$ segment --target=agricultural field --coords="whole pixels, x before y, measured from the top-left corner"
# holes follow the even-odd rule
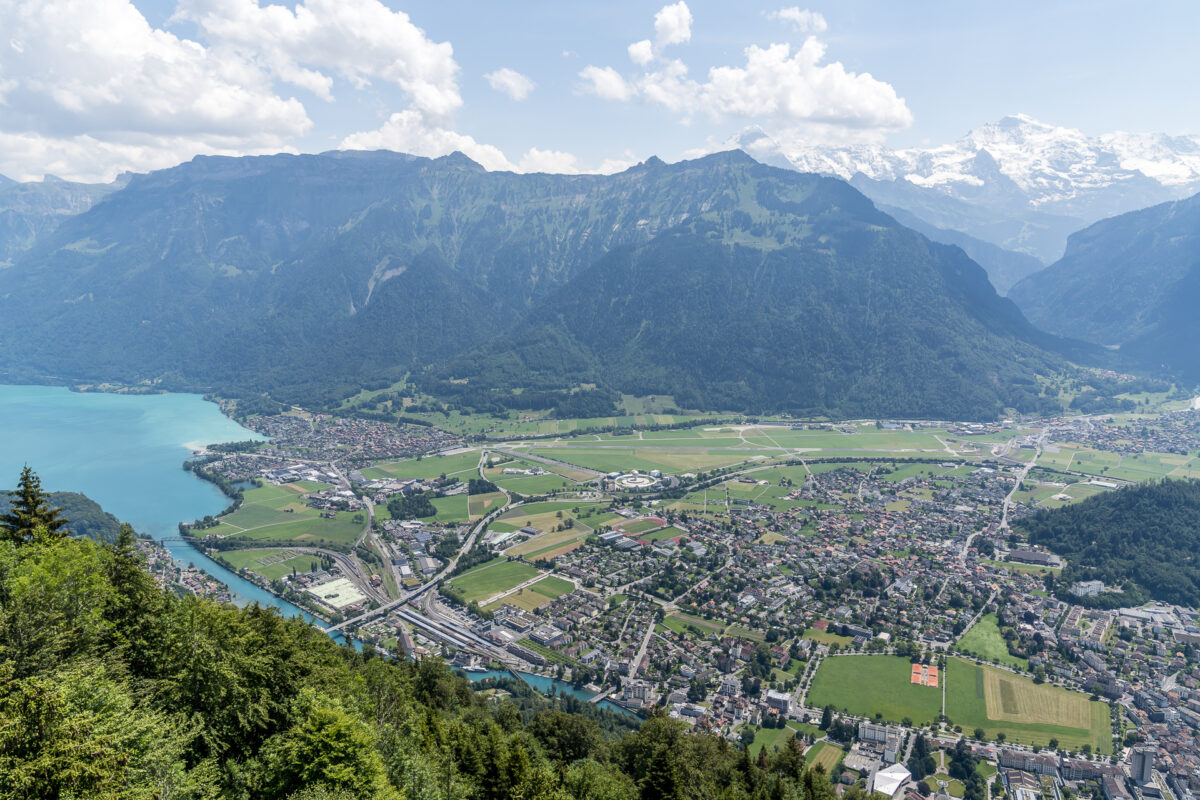
[[[1174,477],[1187,477],[1200,475],[1200,459],[1193,456],[1163,453],[1148,453],[1129,455],[1097,450],[1073,443],[1053,443],[1039,460],[1039,465],[1132,482],[1137,482],[1169,476]]]
[[[469,498],[469,512],[471,520],[475,520],[483,517],[494,510],[498,507],[503,505],[505,501],[505,495],[501,492],[492,492],[490,493],[471,495]]]
[[[568,581],[552,576],[547,576],[536,583],[505,596],[487,606],[485,610],[492,611],[503,605],[512,605],[530,611],[548,603],[562,595],[574,590],[574,585]]]
[[[288,550],[274,549],[227,550],[220,553],[221,559],[237,569],[247,569],[261,576],[267,580],[277,580],[293,572],[302,573],[308,572],[321,563],[318,557]]]
[[[953,657],[948,660],[946,679],[946,714],[953,723],[966,729],[983,728],[990,739],[1003,732],[1009,742],[1046,746],[1051,738],[1058,739],[1060,747],[1080,750],[1085,743],[1100,752],[1111,752],[1109,709],[1105,703],[1090,701],[1086,695],[1048,684],[1037,685],[1030,679],[994,667],[977,665],[960,658]]]
[[[966,632],[954,647],[955,651],[975,656],[984,660],[1024,671],[1029,669],[1028,660],[1011,655],[1008,651],[1007,645],[1001,633],[996,614],[985,614],[971,629]]]
[[[936,719],[941,712],[942,693],[940,688],[915,685],[910,682],[912,662],[905,658],[883,655],[826,656],[814,677],[807,696],[808,704],[814,706],[832,705],[837,709],[868,718],[880,713],[887,720],[899,722],[907,718],[917,725],[923,725]]]
[[[317,510],[306,507],[301,500],[302,492],[290,486],[277,486],[268,484],[245,492],[242,505],[233,513],[220,518],[220,524],[204,533],[220,536],[269,541],[292,542],[309,546],[320,546],[324,544],[349,544],[354,542],[362,532],[365,520],[356,520],[353,512],[338,512],[333,519],[325,517]]]
[[[462,593],[466,602],[485,600],[499,593],[513,588],[535,577],[539,572],[533,567],[519,562],[494,560],[480,567],[457,576],[449,582],[450,586]]]

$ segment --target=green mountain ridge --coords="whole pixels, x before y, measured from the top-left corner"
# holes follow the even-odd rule
[[[488,344],[548,320],[548,302],[565,318],[598,319],[588,288],[621,251],[638,252],[639,289],[653,302],[639,304],[611,285],[622,329],[655,324],[653,311],[673,319],[680,330],[647,338],[616,339],[617,350],[601,354],[604,325],[564,330],[559,351],[497,385],[569,390],[578,376],[594,376],[609,392],[653,385],[677,388],[698,408],[758,406],[870,413],[903,408],[915,416],[937,416],[954,407],[971,417],[993,417],[1007,406],[1033,411],[1040,401],[1030,391],[1035,374],[1062,368],[1053,341],[1034,330],[990,288],[980,267],[905,230],[844,182],[767,167],[736,151],[670,165],[654,159],[613,176],[491,173],[460,154],[432,160],[388,152],[230,158],[209,157],[133,179],[87,212],[65,220],[0,275],[0,370],[11,379],[158,380],[163,388],[213,389],[233,395],[267,391],[283,401],[322,402],[428,370],[434,385],[464,353],[499,352]],[[765,305],[791,319],[790,327],[765,335],[774,322],[745,297],[722,291],[701,306],[709,268],[715,284],[751,285],[764,274],[777,295]],[[680,243],[689,236],[736,248],[736,257]],[[803,253],[809,278],[788,277],[784,261]],[[890,355],[863,359],[843,348],[874,345]],[[875,402],[893,388],[911,395],[904,404]],[[676,334],[701,348],[693,352],[664,343]],[[670,290],[665,277],[694,289],[694,295]],[[804,304],[804,314],[791,314],[779,301]],[[857,240],[897,245],[894,255]],[[924,341],[911,355],[899,351],[900,344]],[[802,347],[793,347],[799,327],[808,327]],[[896,370],[896,360],[929,361]],[[698,272],[682,283],[694,255]],[[714,360],[716,340],[729,344]],[[563,375],[546,367],[562,359]],[[774,363],[792,374],[770,375]],[[663,379],[648,380],[648,365]]]

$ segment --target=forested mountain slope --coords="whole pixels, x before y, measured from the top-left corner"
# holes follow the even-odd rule
[[[269,391],[279,399],[313,402],[398,379],[485,346],[506,331],[542,323],[552,295],[559,314],[574,313],[564,303],[592,303],[585,287],[628,253],[636,253],[641,273],[660,277],[611,296],[623,306],[622,327],[657,324],[648,311],[674,319],[674,335],[726,354],[707,368],[691,399],[699,408],[751,402],[765,406],[871,410],[877,386],[914,392],[906,407],[915,415],[941,415],[946,404],[925,401],[979,382],[961,405],[969,417],[991,416],[1007,404],[1031,410],[1033,375],[1059,365],[1015,309],[992,292],[977,265],[906,231],[843,182],[767,167],[736,151],[669,166],[655,159],[614,176],[523,175],[488,172],[459,154],[434,160],[383,152],[202,159],[137,178],[84,214],[70,218],[0,275],[0,368],[11,377],[133,381],[156,379],[169,388],[210,388],[231,394]],[[621,344],[621,369],[592,370],[610,391],[647,385],[639,364],[661,362],[667,373],[693,369],[686,354],[637,336]],[[676,284],[762,286],[782,293],[763,304],[721,290],[711,293],[711,314],[692,315],[693,294],[664,291],[667,277]],[[833,383],[823,398],[788,399],[799,373],[813,371]],[[680,241],[689,229],[714,246],[690,270]],[[578,369],[558,375],[542,365],[536,371],[541,388],[569,391]],[[803,315],[776,331],[766,310],[785,313],[784,300],[805,306]],[[941,362],[919,374],[895,363],[919,357]],[[803,332],[808,341],[796,352],[797,324],[835,327]],[[921,340],[913,354],[884,345]],[[787,268],[802,251],[808,267]],[[776,287],[766,274],[793,275]],[[876,343],[874,354],[847,350]],[[573,359],[570,346],[555,358]],[[666,230],[671,239],[651,247]]]

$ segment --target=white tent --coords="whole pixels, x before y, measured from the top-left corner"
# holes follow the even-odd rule
[[[897,763],[876,772],[873,778],[872,791],[881,793],[889,797],[895,797],[900,792],[901,788],[911,777],[911,773],[903,764]]]

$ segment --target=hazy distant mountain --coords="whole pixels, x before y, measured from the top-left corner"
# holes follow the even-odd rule
[[[1200,255],[1200,194],[1184,200],[1167,203],[1101,221],[1072,236],[1063,259],[1017,284],[1009,293],[1034,323],[1051,332],[1108,346],[1119,346],[1121,351],[1154,366],[1163,366],[1200,382]]]
[[[37,236],[48,233],[66,218],[87,210],[102,198],[128,180],[125,176],[111,184],[87,184],[68,182],[49,175],[44,181],[20,183],[0,175],[0,268],[11,264],[15,257],[32,246]]]
[[[778,166],[783,159],[797,169],[842,177],[878,202],[904,208],[931,225],[960,231],[1008,249],[1029,253],[1048,262],[1060,257],[1068,233],[1103,218],[1200,192],[1200,137],[1118,132],[1091,138],[1077,130],[1047,125],[1024,115],[1014,115],[977,128],[954,143],[928,148],[895,149],[869,145],[838,147],[780,145],[758,130],[744,131],[734,143],[758,158],[769,158]]]
[[[449,362],[487,381],[449,384],[448,391],[503,389],[483,402],[517,402],[510,390],[534,387],[563,395],[583,376],[607,390],[680,394],[689,405],[902,412],[915,415],[993,416],[1006,406],[1035,407],[1034,375],[1060,366],[1013,304],[997,296],[980,268],[956,248],[936,245],[897,224],[844,182],[767,167],[735,152],[669,165],[655,159],[614,176],[521,175],[486,171],[461,155],[432,160],[384,152],[203,159],[137,178],[85,213],[67,220],[0,276],[0,367],[19,374],[123,379],[165,378],[169,384],[305,399],[333,396]],[[551,326],[535,351],[524,344],[544,323]],[[486,362],[453,360],[466,352],[490,354]],[[520,362],[521,370],[502,374],[492,367]]]
[[[1043,269],[1045,265],[1038,259],[1025,253],[1008,250],[960,231],[940,228],[927,223],[912,213],[902,208],[877,203],[878,207],[902,224],[937,242],[961,247],[973,260],[985,269],[991,282],[999,294],[1006,294],[1012,286],[1023,278]]]

